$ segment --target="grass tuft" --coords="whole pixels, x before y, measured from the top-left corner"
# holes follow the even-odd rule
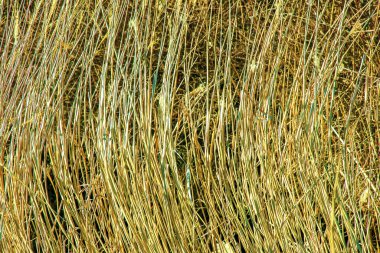
[[[4,252],[380,252],[380,127],[379,123],[380,95],[380,8],[378,1],[278,0],[274,1],[130,0],[63,1],[20,0],[0,2],[0,248]]]

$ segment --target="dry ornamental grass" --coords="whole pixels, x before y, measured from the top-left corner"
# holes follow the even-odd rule
[[[1,0],[0,8],[0,252],[380,252],[380,124],[380,5],[378,1],[276,0],[272,1],[134,0],[79,0]]]

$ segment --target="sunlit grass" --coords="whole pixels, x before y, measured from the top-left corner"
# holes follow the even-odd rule
[[[379,126],[380,88],[380,7],[377,1],[241,1],[164,0],[31,1],[0,1],[0,247],[2,252],[307,252],[377,252],[380,248],[379,210],[380,204],[380,130]]]

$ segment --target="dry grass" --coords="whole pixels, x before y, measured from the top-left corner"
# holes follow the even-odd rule
[[[378,1],[278,0],[274,1],[134,0],[95,1],[45,0],[2,0],[0,4],[0,245],[1,252],[229,252],[380,252],[380,163],[380,128],[379,124],[380,90],[380,6]]]

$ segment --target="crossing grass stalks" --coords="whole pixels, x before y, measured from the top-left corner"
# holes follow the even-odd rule
[[[2,0],[0,5],[0,247],[2,252],[351,252],[379,252],[380,248],[380,128],[379,124],[380,90],[380,6],[378,1],[277,0],[273,1],[134,0],[54,1]]]

